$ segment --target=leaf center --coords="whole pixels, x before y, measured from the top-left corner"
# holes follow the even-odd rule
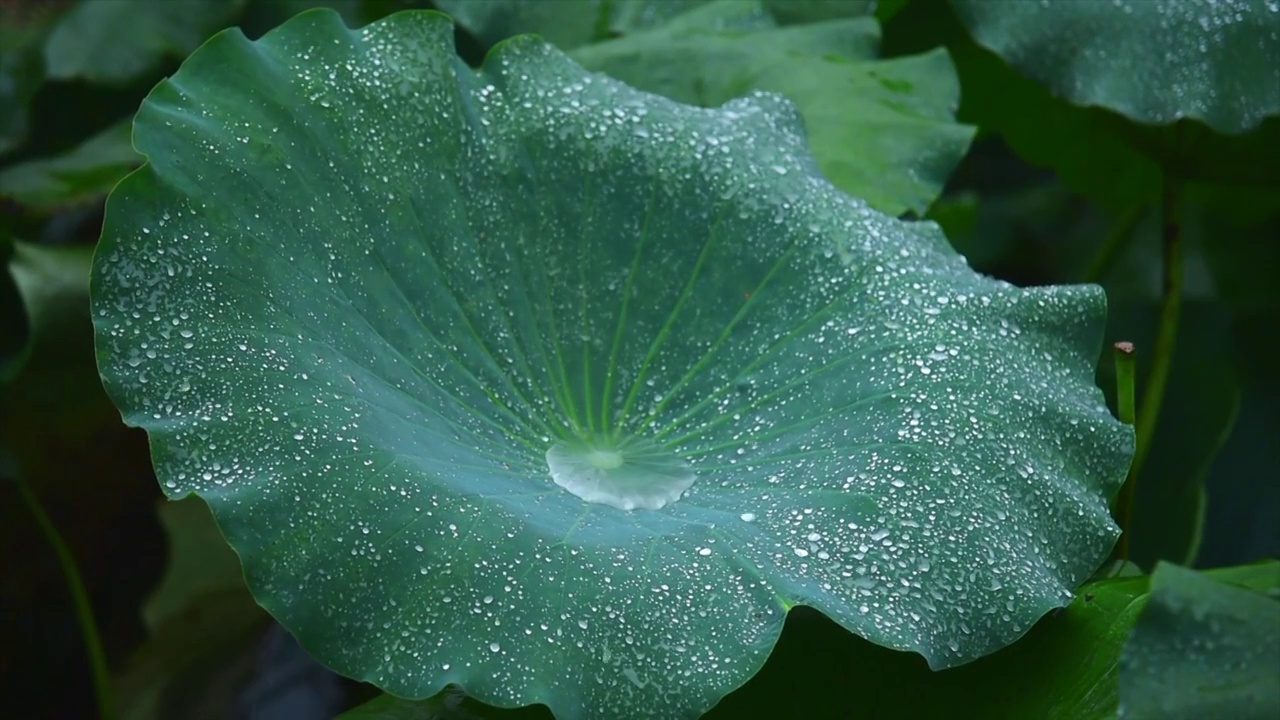
[[[678,499],[696,481],[696,473],[688,463],[673,452],[647,439],[630,438],[617,441],[603,437],[563,440],[552,445],[545,453],[549,471],[555,484],[587,502],[604,504],[623,510],[646,509],[657,510]]]

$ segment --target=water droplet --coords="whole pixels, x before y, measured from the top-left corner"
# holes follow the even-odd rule
[[[695,482],[696,474],[682,458],[650,441],[642,439],[629,439],[616,443],[605,440],[589,441],[558,441],[546,453],[546,459],[552,479],[556,484],[585,501],[604,504],[624,510],[644,509],[657,510],[678,499]]]

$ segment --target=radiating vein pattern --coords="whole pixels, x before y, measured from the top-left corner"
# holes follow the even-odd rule
[[[103,381],[129,422],[149,430],[158,475],[168,494],[205,496],[242,559],[254,595],[326,664],[403,696],[426,696],[453,682],[498,705],[546,703],[562,718],[696,716],[761,666],[791,605],[810,604],[870,641],[923,654],[935,668],[962,663],[1010,643],[1089,575],[1115,539],[1106,503],[1125,473],[1132,438],[1108,413],[1092,380],[1105,303],[1096,287],[1020,289],[975,275],[932,225],[899,223],[838,192],[815,169],[793,108],[778,96],[756,95],[710,110],[682,106],[588,73],[534,38],[510,41],[475,72],[454,57],[449,20],[434,13],[407,12],[353,32],[329,12],[310,12],[254,43],[233,32],[216,37],[151,94],[136,119],[136,144],[150,161],[112,196],[92,284]]]

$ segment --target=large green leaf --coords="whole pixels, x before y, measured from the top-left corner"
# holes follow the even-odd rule
[[[979,42],[993,49],[1015,67],[1076,104],[1103,106],[1142,123],[1168,124],[1184,117],[1198,119],[1222,133],[1240,133],[1256,127],[1264,117],[1280,112],[1280,5],[1274,0],[1232,0],[1228,2],[1187,2],[1183,0],[1056,0],[1052,2],[992,2],[981,0],[954,0],[957,14]]]
[[[972,273],[932,224],[902,224],[837,191],[816,172],[792,105],[761,93],[714,110],[683,106],[589,73],[535,38],[505,42],[476,73],[452,55],[452,25],[439,14],[407,11],[355,32],[323,10],[303,14],[253,44],[237,32],[218,34],[151,94],[136,118],[135,142],[149,162],[112,192],[92,284],[102,380],[128,422],[149,430],[157,473],[171,497],[199,492],[242,558],[255,597],[326,664],[403,696],[427,697],[451,682],[494,705],[547,704],[561,717],[689,714],[704,710],[759,669],[794,604],[811,605],[869,641],[922,654],[936,669],[964,663],[1009,644],[1092,573],[1116,538],[1106,507],[1126,470],[1132,433],[1110,417],[1092,380],[1105,304],[1097,287],[1016,288]]]
[[[183,56],[192,51],[212,33],[231,23],[243,7],[244,0],[83,0],[59,20],[44,48],[48,77],[62,80],[83,79],[91,82],[117,84],[136,80],[155,70],[163,59]]]
[[[1153,573],[1151,599],[1141,615],[1120,659],[1120,709],[1122,717],[1144,719],[1227,717],[1240,720],[1269,719],[1280,713],[1280,570],[1274,572],[1266,593],[1227,585],[1195,571],[1162,562]]]
[[[574,51],[573,57],[589,69],[602,71],[631,85],[687,103],[713,107],[755,89],[781,93],[796,104],[806,124],[811,150],[825,176],[840,188],[885,212],[897,214],[910,210],[921,214],[943,189],[949,175],[965,153],[975,130],[955,122],[952,114],[959,101],[959,87],[947,52],[940,48],[921,55],[883,60],[878,53],[879,29],[874,17],[840,19],[779,28],[762,10],[760,3],[723,0],[684,14],[663,26]]]

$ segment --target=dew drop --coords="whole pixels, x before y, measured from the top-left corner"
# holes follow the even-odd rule
[[[642,439],[629,439],[616,443],[606,440],[584,441],[580,440],[556,442],[545,454],[551,477],[556,484],[584,501],[603,504],[624,510],[644,509],[657,510],[679,499],[696,480],[696,473],[683,459],[650,441]]]

